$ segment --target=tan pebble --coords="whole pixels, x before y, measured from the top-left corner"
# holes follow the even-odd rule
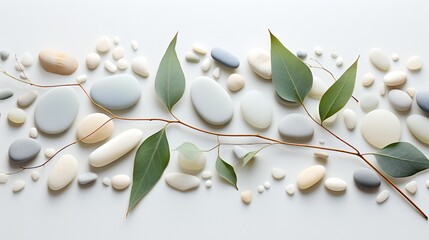
[[[251,191],[248,190],[246,191],[241,192],[241,197],[242,201],[246,204],[250,204],[252,200],[252,195]]]
[[[39,60],[42,67],[45,71],[57,74],[64,75],[69,75],[75,72],[78,67],[78,64],[77,60],[68,54],[67,53],[49,49],[48,49],[41,51],[39,54]]]
[[[24,181],[20,180],[16,180],[13,185],[12,190],[15,193],[20,191],[24,189],[25,185],[26,185]]]
[[[78,125],[77,132],[77,138],[82,139],[81,141],[88,144],[98,143],[108,138],[112,135],[114,129],[114,125],[113,121],[107,121],[111,118],[106,115],[101,113],[94,113],[88,115],[82,119]]]
[[[297,182],[298,188],[303,189],[301,190],[307,189],[311,187],[320,181],[324,176],[326,171],[324,166],[320,165],[315,165],[310,167],[309,167],[300,172],[297,178]]]
[[[192,49],[194,52],[202,55],[205,55],[208,51],[206,47],[200,44],[196,43],[197,44],[193,44]]]
[[[422,67],[423,63],[421,58],[418,56],[414,56],[410,58],[409,58],[407,62],[407,68],[411,71],[419,71]]]
[[[111,180],[112,187],[117,190],[122,190],[126,188],[130,185],[131,181],[130,177],[126,175],[121,174],[119,175],[115,175]]]
[[[117,63],[117,68],[121,70],[126,70],[128,67],[128,63],[125,59],[121,58],[123,59],[119,59]]]
[[[13,123],[17,124],[21,124],[25,122],[26,118],[26,114],[24,110],[17,108],[10,110],[7,115],[8,120]]]
[[[47,148],[44,153],[46,158],[50,158],[53,157],[56,152],[55,149],[51,148]]]
[[[230,91],[235,92],[240,90],[245,86],[245,82],[243,77],[239,74],[234,73],[229,76],[227,80],[227,86]]]

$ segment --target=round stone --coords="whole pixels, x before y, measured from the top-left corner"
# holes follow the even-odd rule
[[[80,121],[77,130],[77,138],[83,142],[89,144],[97,143],[102,141],[108,138],[112,135],[114,128],[114,124],[112,120],[109,121],[110,117],[104,114],[100,113],[95,113],[88,115]]]
[[[278,130],[281,135],[288,138],[297,139],[301,139],[303,140],[312,138],[314,132],[314,128],[312,124],[307,117],[306,117],[301,114],[295,113],[291,113],[281,119],[278,124]]]
[[[305,59],[307,56],[307,52],[300,50],[296,52],[296,56],[301,59]]]
[[[242,192],[241,193],[241,197],[242,201],[246,204],[250,204],[252,200],[252,195],[251,191],[247,190]]]
[[[407,111],[411,108],[412,104],[412,98],[405,92],[401,90],[395,89],[392,90],[388,92],[388,98],[390,102],[395,109],[399,111]]]
[[[0,100],[4,100],[9,98],[13,96],[13,94],[14,94],[12,90],[8,89],[1,89],[0,92]]]
[[[102,52],[100,53],[104,53],[108,51],[109,51],[112,45],[112,44],[109,38],[105,36],[102,37],[98,39],[96,46],[97,51]]]
[[[353,174],[353,179],[356,185],[361,188],[366,189],[372,189],[377,188],[379,187],[381,183],[380,179],[377,174],[373,171],[369,169],[365,168],[360,168],[356,170],[355,170]]]
[[[366,73],[362,78],[362,85],[365,87],[369,87],[373,84],[375,80],[375,76],[371,73]]]
[[[271,125],[273,112],[273,108],[270,99],[266,98],[263,94],[255,90],[253,90],[248,92],[242,97],[241,102],[241,112],[243,117],[247,123],[254,127],[259,129],[263,129],[267,128]]]
[[[12,109],[8,112],[7,117],[10,122],[17,124],[21,124],[25,122],[26,118],[26,114],[24,110],[17,108],[13,109]]]
[[[191,175],[180,173],[170,173],[165,176],[165,180],[168,185],[173,188],[177,190],[184,191],[186,191],[197,188],[200,184],[200,179],[197,177]]]
[[[382,148],[393,142],[398,142],[400,138],[401,134],[401,127],[400,122],[397,116],[390,112],[386,110],[377,109],[371,112],[366,115],[362,122],[361,128],[361,132],[366,141],[375,147]]]
[[[374,48],[369,51],[369,58],[371,63],[380,70],[383,71],[387,71],[390,67],[390,62],[388,57],[381,49],[377,48]]]
[[[27,162],[33,159],[38,155],[41,150],[41,146],[36,140],[29,138],[22,138],[16,140],[10,145],[9,150],[9,157],[12,162],[19,164]]]
[[[423,116],[415,114],[411,114],[407,119],[407,124],[408,128],[410,131],[417,139],[426,144],[429,145],[429,127],[428,129],[429,123],[429,119]]]
[[[323,53],[323,49],[321,47],[317,46],[314,48],[314,53],[319,56],[321,56]]]
[[[91,89],[90,94],[94,101],[108,109],[115,110],[119,110],[126,109],[136,104],[140,100],[141,96],[141,91],[140,86],[136,78],[131,75],[127,74],[120,74],[107,77],[100,79],[94,83]]]
[[[112,55],[113,59],[118,60],[124,57],[124,48],[120,46],[118,46],[114,48],[112,52]]]
[[[416,98],[417,105],[424,111],[427,113],[429,113],[429,91],[427,90],[421,90],[423,91],[418,91],[415,98]]]
[[[86,58],[86,63],[87,67],[91,70],[97,68],[99,66],[101,58],[99,57],[101,56],[96,53],[89,53]]]
[[[33,181],[38,181],[40,177],[40,173],[38,171],[34,171],[31,173],[31,177]]]
[[[329,87],[326,83],[319,78],[318,77],[314,77],[313,80],[313,84],[308,94],[309,97],[316,99],[320,99],[327,90]]]
[[[414,56],[410,58],[409,58],[407,62],[407,68],[411,71],[419,71],[422,67],[423,63],[421,58],[418,56]]]
[[[244,77],[239,74],[234,73],[229,76],[227,80],[227,86],[230,91],[235,92],[241,90],[245,85]]]
[[[249,52],[247,57],[248,63],[252,71],[261,77],[268,80],[272,78],[271,63],[271,59],[270,54],[267,50],[257,48],[259,49],[253,49]]]
[[[36,107],[34,115],[35,123],[38,129],[43,132],[47,134],[56,134],[61,133],[67,130],[73,123],[77,115],[79,108],[79,103],[77,95],[73,89],[69,87],[61,87],[52,89],[45,93],[40,99]]]
[[[221,48],[216,47],[211,50],[211,55],[214,60],[222,64],[227,67],[232,68],[238,68],[240,64],[239,59],[235,56],[229,52]]]
[[[361,109],[365,112],[370,112],[377,108],[379,103],[379,99],[377,95],[372,93],[368,93],[361,97],[360,101],[359,102]]]
[[[1,60],[5,61],[6,60],[7,60],[10,54],[9,51],[5,50],[1,50],[0,52],[0,56]]]
[[[30,53],[26,52],[27,53],[24,53],[20,61],[22,65],[24,65],[26,67],[30,67],[34,62],[34,58]]]

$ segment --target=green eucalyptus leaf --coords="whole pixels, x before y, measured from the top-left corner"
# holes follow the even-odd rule
[[[193,160],[198,160],[198,159],[201,155],[202,151],[194,144],[189,142],[184,142],[177,148],[175,150],[182,154],[186,159]]]
[[[217,157],[216,164],[215,164],[217,172],[221,178],[222,178],[232,185],[238,190],[237,183],[237,177],[234,168],[229,164],[220,158],[220,156]]]
[[[382,170],[389,175],[396,178],[408,177],[413,175],[428,168],[429,168],[429,161],[426,157],[421,151],[411,144],[406,142],[397,142],[390,144],[377,152],[371,154],[375,155],[377,161]]]
[[[177,33],[170,43],[161,61],[156,75],[155,82],[155,89],[158,96],[170,112],[174,105],[179,101],[183,94],[185,89],[185,77],[176,53],[175,48],[177,37]]]
[[[358,58],[343,74],[323,95],[320,101],[319,106],[319,114],[321,122],[327,119],[342,109],[347,103],[351,97],[354,89],[357,71]]]
[[[153,187],[161,177],[169,162],[170,154],[169,146],[165,126],[164,128],[147,138],[140,146],[137,151],[134,162],[133,175],[133,180],[128,209],[128,214],[135,206]]]
[[[292,53],[270,32],[271,44],[271,57],[272,75],[272,79],[276,93],[283,99],[289,102],[296,103],[303,103],[304,100],[311,88],[313,83],[313,77],[311,71],[308,66]]]

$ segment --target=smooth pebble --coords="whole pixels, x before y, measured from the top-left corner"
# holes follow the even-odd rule
[[[261,77],[268,80],[272,78],[271,61],[270,53],[267,50],[263,49],[252,49],[248,54],[247,56],[247,60],[250,67],[252,71]]]
[[[131,180],[129,176],[123,174],[119,174],[112,177],[111,182],[112,187],[117,190],[121,190],[125,189],[131,184]]]
[[[193,107],[201,118],[207,122],[214,125],[223,125],[229,122],[233,116],[234,110],[234,106],[231,98],[227,92],[215,81],[207,77],[199,77],[193,81],[191,86],[190,93],[191,98]]]
[[[249,152],[249,151],[240,146],[234,146],[233,148],[233,152],[236,157],[240,159],[244,158]]]
[[[0,183],[3,184],[7,183],[9,178],[9,175],[4,173],[0,173]]]
[[[381,49],[377,48],[372,48],[369,52],[369,58],[371,63],[380,70],[383,71],[387,71],[390,67],[390,62],[388,57]]]
[[[399,54],[395,53],[393,53],[391,57],[392,60],[394,61],[398,61],[400,58]]]
[[[407,124],[408,128],[410,131],[417,139],[426,144],[429,145],[429,127],[428,129],[429,123],[429,119],[426,117],[421,115],[413,114],[407,117]]]
[[[212,75],[212,77],[216,79],[219,79],[221,72],[220,73],[220,69],[221,68],[217,67],[213,70]]]
[[[259,129],[263,129],[267,128],[271,125],[273,112],[273,107],[270,100],[264,95],[258,91],[254,90],[251,90],[244,95],[241,100],[241,112],[244,120],[252,126]]]
[[[133,149],[139,144],[141,140],[143,135],[142,131],[138,129],[133,128],[125,131],[116,136],[93,151],[89,156],[89,164],[94,167],[102,167],[107,165],[115,161]]]
[[[16,108],[9,110],[9,111],[7,115],[8,120],[13,123],[18,124],[23,124],[25,122],[26,118],[26,114],[24,110],[17,108]]]
[[[20,72],[23,72],[25,70],[25,66],[19,62],[16,62],[15,65],[15,69]]]
[[[38,181],[40,177],[40,173],[37,171],[32,171],[31,175],[31,179],[34,181]]]
[[[406,87],[406,91],[408,95],[412,98],[414,98],[416,94],[416,90],[417,92],[416,88],[412,87],[408,87],[407,89]]]
[[[222,64],[227,67],[232,68],[238,68],[240,64],[239,59],[231,53],[221,48],[215,47],[211,49],[211,55],[214,60]]]
[[[407,68],[411,71],[419,71],[422,67],[423,63],[421,58],[418,56],[414,56],[410,58],[409,58],[407,62]]]
[[[168,185],[173,188],[177,190],[183,191],[187,191],[196,188],[200,185],[200,179],[194,176],[186,174],[180,173],[170,173],[165,176],[165,180]]]
[[[357,117],[355,112],[351,109],[347,108],[346,110],[345,108],[342,114],[344,122],[347,128],[347,129],[352,130],[356,127],[357,123]]]
[[[17,102],[18,106],[25,108],[31,105],[36,99],[38,95],[37,91],[30,91],[18,97]]]
[[[122,59],[119,59],[117,63],[117,68],[120,70],[126,70],[128,68],[129,64],[128,65],[127,59],[126,61],[123,57]]]
[[[375,76],[371,73],[367,73],[363,75],[362,80],[362,82],[361,80],[363,86],[365,87],[369,87],[373,84],[375,80]]]
[[[382,191],[377,195],[376,200],[377,203],[382,203],[384,202],[389,198],[390,194],[388,190],[384,190]]]
[[[210,69],[212,62],[212,61],[210,57],[205,57],[201,64],[201,69],[205,72],[206,72]]]
[[[76,82],[79,84],[81,84],[87,81],[87,77],[88,78],[86,74],[81,74],[83,75],[79,75],[76,79]]]
[[[119,44],[120,40],[118,36],[115,36],[113,39],[114,44],[117,45]]]
[[[210,180],[206,180],[205,183],[206,188],[211,188],[212,186],[212,181]]]
[[[427,90],[419,90],[421,91],[417,91],[416,96],[415,98],[418,106],[419,106],[421,110],[426,111],[424,112],[429,113],[429,91]]]
[[[252,200],[252,195],[251,191],[247,190],[242,192],[241,193],[241,197],[242,201],[246,204],[250,204]]]
[[[314,48],[314,53],[319,56],[323,54],[323,49],[321,47],[317,46]]]
[[[112,73],[115,73],[117,70],[117,68],[115,64],[109,60],[105,60],[104,63],[104,68],[108,71]]]
[[[320,165],[315,165],[310,167],[309,167],[300,172],[297,177],[297,182],[298,188],[304,190],[309,188],[318,183],[324,176],[326,171],[324,166]]]
[[[366,115],[362,122],[361,127],[361,132],[366,141],[375,147],[382,148],[386,146],[391,143],[399,141],[401,136],[401,125],[399,120],[397,116],[390,112],[386,110],[379,109],[371,112]]]
[[[266,190],[265,189],[263,185],[259,185],[257,188],[258,193],[262,193]]]
[[[137,41],[136,40],[132,40],[134,41],[131,41],[131,46],[134,51],[138,51],[139,47],[139,45]]]
[[[353,174],[353,179],[356,185],[361,188],[366,189],[371,189],[378,188],[381,184],[380,178],[379,177],[375,172],[369,169],[365,168],[360,168],[356,170],[355,170]]]
[[[427,180],[425,184],[428,189],[429,189],[429,179],[428,182]]]
[[[192,158],[187,157],[187,155],[183,154],[180,152],[178,152],[178,162],[180,167],[186,170],[193,171],[198,171],[202,170],[205,166],[207,158],[205,153],[203,152],[196,153],[196,154],[191,154],[195,156],[190,157]],[[195,155],[197,154],[198,154],[198,156]]]
[[[338,54],[334,49],[331,53],[331,58],[336,59],[338,56]]]
[[[379,86],[379,92],[380,96],[384,96],[386,93],[386,88],[385,84],[380,83]]]
[[[21,64],[25,66],[26,67],[30,67],[34,62],[34,58],[30,53],[26,52],[27,53],[24,53],[20,60]]]
[[[41,65],[44,70],[48,72],[57,74],[62,75],[69,75],[75,72],[78,67],[78,62],[75,58],[64,52],[57,51],[55,50],[47,49],[40,52],[38,57]]]
[[[112,51],[112,56],[114,60],[118,60],[124,57],[124,48],[120,46],[115,47]]]
[[[329,158],[329,154],[327,152],[318,150],[319,151],[315,151],[314,154],[315,157],[321,159],[325,159],[325,160]]]
[[[86,58],[86,64],[88,69],[92,70],[98,67],[100,63],[101,60],[100,55],[99,55],[96,53],[89,53]]]
[[[54,166],[48,177],[48,188],[54,191],[57,191],[62,189],[72,182],[73,180],[76,176],[78,167],[78,163],[74,156],[70,155],[63,155],[57,162]]]
[[[271,174],[274,179],[278,180],[283,179],[286,175],[286,171],[280,168],[274,168],[271,170]]]
[[[78,175],[78,183],[82,185],[85,185],[93,182],[97,180],[98,177],[96,173],[90,172],[86,172]]]
[[[318,77],[314,77],[313,80],[313,84],[308,94],[308,96],[314,99],[320,99],[327,90],[329,87],[326,83],[319,78]]]
[[[296,190],[296,188],[294,184],[290,184],[286,186],[285,189],[286,193],[289,195],[294,195],[294,194]]]
[[[271,183],[269,181],[265,181],[263,185],[265,189],[269,189],[271,187]]]
[[[110,186],[111,184],[111,179],[107,177],[104,177],[102,181],[103,185],[106,186]]]
[[[109,121],[110,117],[104,114],[100,113],[92,113],[83,118],[79,123],[77,129],[77,139],[81,139],[82,142],[89,144],[97,143],[102,141],[108,138],[112,135],[114,129],[114,125],[113,121]]]
[[[10,53],[6,50],[1,50],[0,52],[0,56],[1,60],[5,61],[6,60],[9,58]]]
[[[0,100],[4,100],[9,98],[13,96],[14,94],[12,90],[8,89],[1,89],[0,92]]]
[[[196,43],[192,45],[192,50],[196,53],[203,55],[205,55],[208,51],[208,49],[204,46],[201,44]]]
[[[16,180],[13,185],[12,190],[15,193],[20,191],[23,190],[26,184],[25,181],[21,180]]]
[[[416,193],[417,189],[417,183],[416,181],[412,181],[408,183],[405,186],[405,188],[409,193],[414,194]]]
[[[344,61],[342,57],[340,56],[339,58],[338,56],[335,62],[336,66],[341,67],[343,65]]]
[[[56,152],[56,150],[52,148],[47,148],[44,153],[46,158],[50,158],[53,157]]]
[[[111,40],[108,37],[104,36],[100,38],[99,38],[96,44],[96,48],[100,53],[104,53],[109,51],[112,46]]]
[[[205,172],[204,170],[201,174],[202,179],[205,179],[206,180],[211,178],[212,176],[212,172],[207,170]]]
[[[377,108],[379,104],[379,97],[375,94],[371,93],[367,93],[360,98],[359,104],[363,112],[370,112]]]
[[[230,91],[235,92],[241,90],[245,85],[245,81],[242,75],[236,73],[232,73],[227,79],[227,86]]]
[[[134,58],[131,63],[131,68],[133,72],[143,77],[148,77],[149,75],[149,71],[148,62],[146,58],[147,57],[141,56]]]
[[[38,155],[41,150],[41,146],[39,142],[31,138],[21,138],[12,142],[12,143],[9,148],[8,152],[10,160],[15,163],[20,164],[27,162],[33,159]]]
[[[185,55],[185,57],[186,61],[192,63],[196,63],[200,62],[200,57],[194,53],[192,52],[187,52]]]
[[[339,178],[332,177],[325,180],[325,187],[330,190],[336,192],[340,192],[345,191],[347,187],[347,183],[343,180]]]
[[[412,104],[412,98],[405,92],[401,90],[395,89],[389,91],[388,96],[389,101],[396,110],[401,111],[407,111],[411,108]]]
[[[278,130],[281,135],[288,138],[305,140],[306,139],[311,139],[314,133],[314,128],[312,124],[308,119],[308,118],[298,113],[291,113],[282,118],[278,123]]]
[[[328,125],[326,124],[331,124],[335,122],[337,118],[338,114],[339,113],[335,113],[335,114],[328,118],[323,121],[323,124]],[[315,114],[314,116],[317,121],[318,122],[320,123],[321,122],[320,118],[319,109],[319,105],[318,107],[317,105]]]
[[[405,72],[398,70],[396,71],[392,71],[388,73],[384,76],[384,82],[386,86],[393,87],[398,86],[404,84],[407,80],[407,75]]]

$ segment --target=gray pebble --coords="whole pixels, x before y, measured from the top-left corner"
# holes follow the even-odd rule
[[[21,95],[17,100],[18,107],[19,106],[23,108],[30,106],[36,99],[38,95],[36,91],[30,91],[25,94]]]
[[[425,90],[423,91],[418,91],[416,95],[416,101],[418,106],[424,111],[428,113],[429,113],[429,91]]]
[[[301,59],[305,59],[307,56],[307,52],[303,51],[299,51],[301,50],[297,51],[296,56],[297,54],[297,57]]]
[[[0,53],[0,57],[3,61],[7,60],[10,54],[7,50],[1,50]]]
[[[4,100],[9,98],[13,96],[14,92],[13,94],[12,90],[7,89],[4,89],[0,90],[0,100]]]
[[[10,160],[16,163],[24,163],[33,159],[38,155],[41,150],[41,146],[36,140],[29,138],[24,138],[16,140],[10,145],[9,150],[9,154]]]
[[[365,168],[358,168],[353,174],[353,179],[356,185],[359,187],[366,189],[374,189],[379,187],[381,183],[379,176],[373,171],[369,169]]]
[[[240,64],[239,60],[237,57],[223,49],[215,47],[211,51],[211,55],[213,59],[229,68],[238,68]]]
[[[96,173],[90,172],[84,172],[86,173],[79,174],[78,179],[78,183],[82,185],[85,185],[90,183],[96,181],[98,177]]]
[[[308,139],[312,137],[314,132],[314,128],[312,124],[308,119],[308,118],[304,116],[301,114],[295,113],[291,113],[293,114],[289,114],[281,119],[278,124],[278,130],[281,135],[288,138],[297,139],[302,139],[300,140]]]

